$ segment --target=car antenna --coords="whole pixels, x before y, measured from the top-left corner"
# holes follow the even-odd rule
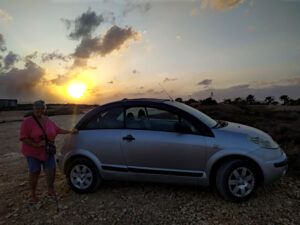
[[[170,99],[171,101],[175,101],[173,99],[163,87],[160,83],[158,83],[163,90]]]

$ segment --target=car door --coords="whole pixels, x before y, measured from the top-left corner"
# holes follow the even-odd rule
[[[126,108],[125,127],[121,134],[122,139],[121,146],[126,157],[128,167],[129,171],[146,173],[184,175],[189,175],[199,173],[204,170],[204,165],[203,161],[206,149],[206,138],[198,134],[196,128],[185,118],[169,110],[151,107],[132,107],[127,109]],[[189,127],[190,125],[191,133],[179,133],[174,130],[175,123],[186,123]]]
[[[84,127],[80,132],[80,140],[77,142],[83,143],[82,148],[86,149],[90,151],[95,155],[96,155],[102,164],[102,169],[112,169],[120,167],[126,168],[126,164],[124,160],[124,156],[121,149],[120,145],[121,135],[121,131],[124,127],[124,111],[122,107],[117,107],[115,108],[111,108],[100,112],[91,119]]]

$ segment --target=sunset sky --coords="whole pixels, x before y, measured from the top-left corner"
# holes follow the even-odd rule
[[[211,92],[218,101],[228,98],[243,97],[252,94],[262,100],[267,96],[279,96],[286,94],[293,98],[300,98],[300,0],[147,0],[25,0],[1,0],[0,7],[0,98],[14,98],[23,104],[42,98],[48,103],[75,103],[100,104],[125,98],[141,98],[145,97],[168,98],[161,86],[174,98],[178,97],[200,99],[209,97]]]

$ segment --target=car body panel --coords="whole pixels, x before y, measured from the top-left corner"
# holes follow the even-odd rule
[[[206,142],[205,137],[198,135],[177,133],[173,132],[154,131],[146,130],[128,130],[126,129],[122,131],[122,136],[132,135],[135,139],[131,141],[123,140],[121,146],[126,156],[128,166],[133,166],[155,168],[202,171],[204,168],[204,161],[206,150]]]

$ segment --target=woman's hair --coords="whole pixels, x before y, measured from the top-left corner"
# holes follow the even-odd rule
[[[39,106],[43,107],[44,109],[46,106],[46,105],[44,101],[42,100],[38,100],[33,103],[33,107],[35,108]]]

